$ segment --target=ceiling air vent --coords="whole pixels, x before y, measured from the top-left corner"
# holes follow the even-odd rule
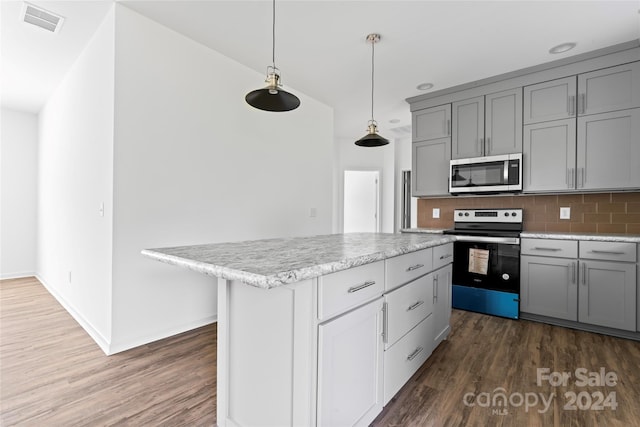
[[[53,33],[57,33],[60,29],[64,20],[64,18],[34,5],[25,2],[23,5],[21,18],[25,22],[37,26]]]

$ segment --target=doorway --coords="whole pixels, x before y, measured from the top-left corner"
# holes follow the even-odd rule
[[[379,212],[380,209],[379,182],[380,171],[361,171],[345,170],[344,175],[343,226],[343,233],[362,232],[379,232],[380,227]]]

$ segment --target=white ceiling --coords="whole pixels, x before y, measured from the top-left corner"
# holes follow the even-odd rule
[[[364,135],[370,115],[371,48],[364,37],[371,32],[381,33],[382,41],[376,45],[375,80],[375,117],[382,135],[393,139],[410,126],[409,106],[404,99],[424,93],[415,88],[419,83],[432,82],[434,91],[577,54],[640,38],[640,1],[380,1],[278,0],[276,16],[276,65],[280,68],[285,90],[304,93],[334,108],[336,137],[355,140]],[[18,21],[22,1],[2,0],[2,102],[4,107],[37,112],[85,45],[114,0],[54,1],[31,1],[66,18],[63,29],[55,35]],[[225,1],[117,0],[122,4],[215,50],[261,73],[271,64],[271,1]],[[564,42],[577,42],[577,48],[560,55],[549,55],[548,48]],[[263,86],[263,79],[256,79],[256,89]]]

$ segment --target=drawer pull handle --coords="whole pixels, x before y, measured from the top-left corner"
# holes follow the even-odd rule
[[[383,302],[383,329],[382,333],[383,337],[383,341],[385,344],[388,343],[388,306],[387,302]]]
[[[625,254],[625,252],[619,251],[599,250],[592,250],[589,252],[595,253],[606,254],[617,255],[621,255]]]
[[[406,269],[407,272],[411,271],[424,267],[424,265],[422,264],[418,264],[411,266]]]
[[[561,248],[542,247],[533,247],[534,250],[551,251],[561,251]]]
[[[424,301],[418,301],[412,305],[408,307],[406,311],[411,311],[417,308],[423,304],[424,304]]]
[[[374,285],[377,282],[373,281],[367,281],[362,284],[357,286],[352,287],[348,289],[348,293],[354,293],[370,286]]]
[[[449,254],[442,255],[438,258],[441,260],[449,258],[453,256],[453,255],[449,253]]]
[[[415,351],[408,356],[407,357],[407,361],[411,361],[421,353],[424,349],[423,347],[418,347]]]

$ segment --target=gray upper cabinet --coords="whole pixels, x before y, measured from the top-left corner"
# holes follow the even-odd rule
[[[577,110],[579,115],[587,115],[640,107],[640,62],[631,63],[578,75],[578,100]]]
[[[449,171],[449,161],[451,158],[451,138],[442,138],[434,140],[421,142],[414,142],[412,145],[412,196],[416,197],[423,196],[449,195],[448,181]]]
[[[448,185],[449,163],[451,156],[451,104],[439,106],[412,112],[412,132],[413,136],[412,151],[412,196],[417,197],[443,195],[449,195]]]
[[[599,189],[615,189],[640,188],[640,143],[639,139],[640,131],[640,108],[591,115],[578,118],[577,147],[577,163],[576,188],[588,190]]]
[[[454,102],[452,118],[453,122],[452,131],[452,159],[476,157],[484,155],[484,96],[482,96],[462,101]]]
[[[412,114],[412,142],[432,140],[441,138],[450,137],[451,115],[451,104],[447,104],[441,106],[415,111]]]
[[[636,331],[636,264],[600,261],[581,261],[579,300],[579,322],[632,331]]]
[[[524,116],[524,125],[574,117],[576,113],[576,76],[569,77],[524,87],[524,106],[523,110]]]
[[[522,152],[522,88],[509,90],[469,99],[453,103],[452,125],[452,159],[515,153]]]
[[[524,125],[523,146],[523,191],[569,191],[575,188],[576,146],[576,133],[575,118]]]

